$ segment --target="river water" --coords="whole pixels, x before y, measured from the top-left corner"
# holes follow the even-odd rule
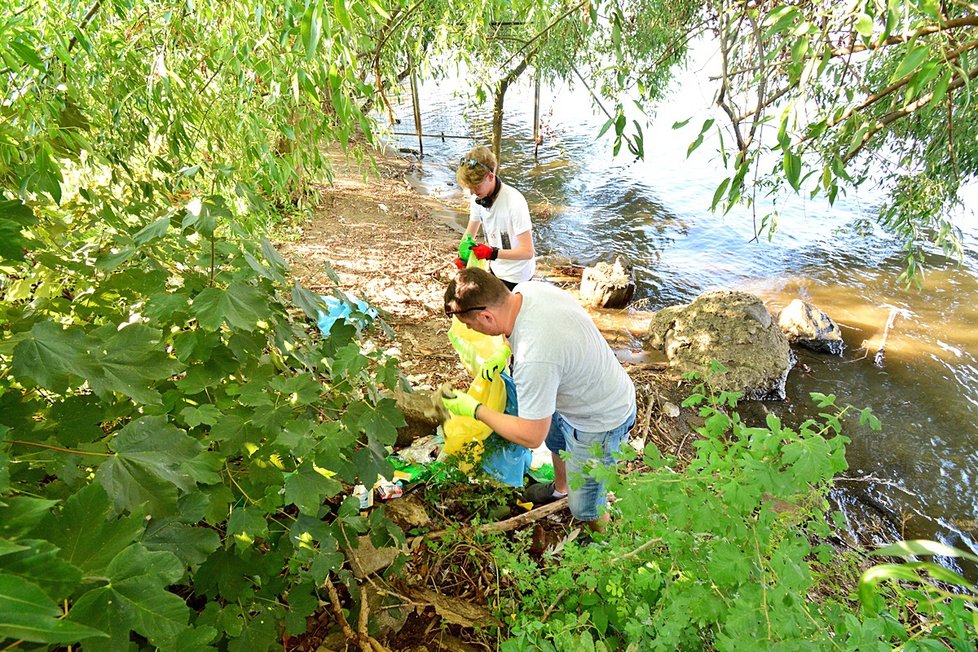
[[[712,92],[689,75],[680,80],[646,132],[645,160],[612,156],[611,139],[594,140],[605,118],[583,88],[545,88],[541,93],[542,144],[534,158],[532,85],[515,86],[507,94],[500,176],[520,189],[530,201],[538,253],[557,253],[588,263],[624,254],[634,266],[640,303],[647,311],[687,303],[708,289],[741,289],[760,295],[774,315],[796,297],[821,307],[840,325],[847,348],[841,358],[798,351],[803,367],[789,373],[787,401],[764,404],[791,425],[816,412],[808,398],[809,392],[835,393],[839,403],[872,408],[884,427],[878,432],[856,427],[849,430],[848,469],[834,497],[854,529],[866,528],[868,515],[888,523],[888,531],[861,532],[878,542],[894,538],[929,538],[978,553],[978,291],[978,225],[971,213],[962,219],[966,255],[963,264],[929,252],[922,289],[907,288],[896,278],[905,266],[901,244],[881,232],[859,235],[854,221],[872,215],[878,188],[867,188],[829,203],[786,194],[760,202],[758,214],[775,205],[780,213],[779,227],[772,240],[754,238],[754,214],[739,208],[723,217],[709,212],[714,190],[722,175],[715,144],[709,140],[687,159],[687,148],[698,132]],[[430,192],[465,203],[454,183],[454,163],[470,146],[490,143],[489,106],[472,109],[454,93],[455,84],[444,82],[421,86],[422,131],[473,138],[425,138],[419,176]],[[395,106],[399,132],[415,133],[410,97],[406,92]],[[887,336],[883,366],[873,363],[891,313],[895,315]],[[419,149],[416,136],[392,136],[397,147]],[[672,130],[673,123],[695,116],[684,129]],[[974,565],[962,569],[971,578],[978,577]]]

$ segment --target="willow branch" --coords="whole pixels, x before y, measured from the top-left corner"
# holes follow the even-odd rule
[[[898,110],[892,111],[881,118],[874,127],[865,134],[857,147],[843,158],[844,162],[850,161],[865,145],[871,138],[883,130],[890,124],[897,120],[912,114],[929,103],[933,97],[933,93],[928,93],[917,100]],[[949,84],[947,89],[948,93],[961,87],[968,81],[978,78],[978,65],[969,71],[965,77],[959,76]]]
[[[727,115],[730,119],[737,143],[738,151],[745,154],[748,145],[741,132],[740,123],[736,118],[734,111],[726,99],[730,86],[728,71],[730,46],[729,36],[731,32],[729,24],[724,21],[719,25],[722,78],[720,90],[716,103]]]
[[[762,74],[758,83],[757,96],[757,103],[754,114],[755,118],[751,125],[748,137],[748,142],[753,142],[760,121],[757,119],[767,104],[765,97],[768,79],[767,74]],[[754,18],[750,16],[750,22],[755,39],[757,51],[757,55],[760,60],[764,60],[764,45],[759,26]]]
[[[94,17],[95,14],[98,10],[101,4],[101,0],[97,0],[88,11],[81,22],[78,27],[79,32],[83,31]],[[72,37],[66,49],[70,52],[73,47],[77,44],[78,38],[77,34]]]
[[[539,32],[531,38],[520,48],[515,52],[502,64],[501,68],[505,68],[511,61],[525,49],[541,38],[549,34],[550,31],[567,17],[584,6],[589,4],[591,0],[582,0],[578,4],[570,8],[565,12],[556,18]]]
[[[953,19],[934,25],[929,25],[918,30],[908,37],[897,35],[889,37],[885,40],[867,44],[856,44],[843,48],[836,49],[831,51],[831,56],[839,57],[868,50],[876,50],[895,45],[903,44],[914,40],[919,37],[948,31],[964,27],[971,27],[978,26],[978,15],[972,15]]]
[[[831,128],[851,117],[855,113],[861,111],[905,86],[912,80],[916,73],[911,72],[886,88],[870,96],[860,104],[845,111],[839,118],[832,120],[827,123],[826,128]],[[964,45],[947,54],[945,58],[946,63],[957,59],[963,54],[978,47],[978,39]],[[800,142],[804,142],[811,139],[805,136]]]

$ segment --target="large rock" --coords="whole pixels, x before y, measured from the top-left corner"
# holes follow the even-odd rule
[[[670,367],[682,373],[696,371],[705,373],[714,359],[722,363],[726,371],[709,379],[718,390],[743,391],[746,399],[779,400],[784,399],[787,374],[794,364],[794,356],[785,337],[760,299],[752,294],[736,291],[716,291],[705,293],[688,305],[665,308],[654,314],[650,323],[647,342],[650,347],[664,352],[670,362]]]
[[[840,328],[827,314],[817,307],[799,299],[795,299],[780,312],[778,319],[778,325],[785,334],[790,342],[794,343],[817,352],[825,352],[834,355],[842,355],[845,347]]]
[[[630,268],[617,256],[613,264],[600,262],[583,270],[580,287],[580,301],[585,305],[601,308],[624,308],[632,298],[635,292],[636,284]]]
[[[437,428],[445,419],[447,415],[436,391],[424,390],[410,392],[398,391],[392,393],[399,409],[403,412],[406,424],[398,429],[396,447],[401,448],[410,446],[414,440],[424,436],[434,434]]]

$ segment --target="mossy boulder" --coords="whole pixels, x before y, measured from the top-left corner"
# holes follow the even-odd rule
[[[702,294],[690,304],[665,308],[654,314],[649,327],[647,346],[665,353],[671,368],[681,373],[695,371],[705,373],[713,360],[720,362],[727,370],[711,379],[711,383],[720,390],[744,392],[747,399],[779,400],[784,398],[786,377],[795,360],[786,338],[761,300],[755,295],[738,291],[715,291]]]

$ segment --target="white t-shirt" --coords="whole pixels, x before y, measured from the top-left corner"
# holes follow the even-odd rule
[[[513,363],[514,379],[517,389],[519,417],[530,419],[543,419],[558,411],[570,425],[585,432],[602,432],[620,426],[636,407],[634,385],[591,318],[571,295],[545,282],[531,281],[517,285],[513,291],[522,295],[523,301],[509,339],[514,358]]]
[[[501,182],[501,186],[491,208],[487,209],[475,203],[474,195],[470,207],[470,220],[481,222],[487,244],[500,249],[512,249],[518,246],[518,236],[531,230],[532,226],[526,200],[519,191],[505,183]],[[532,277],[535,271],[535,258],[524,260],[505,260],[499,259],[490,262],[490,269],[498,278],[514,283],[526,281]]]

